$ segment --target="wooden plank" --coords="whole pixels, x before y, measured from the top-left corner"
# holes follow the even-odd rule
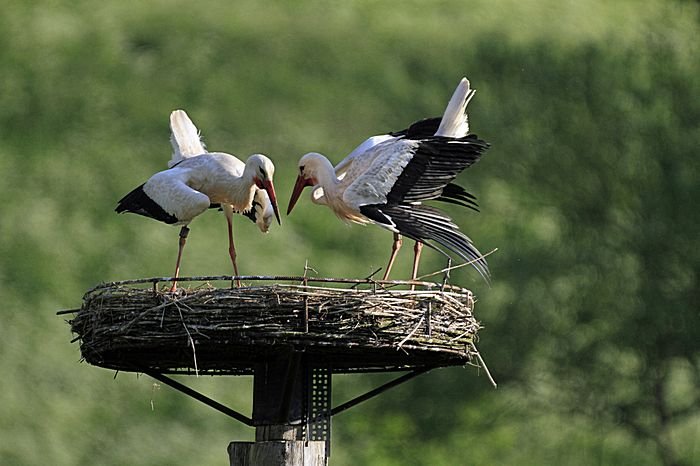
[[[327,466],[326,445],[324,441],[266,441],[262,442],[231,442],[228,448],[230,462],[230,466]]]

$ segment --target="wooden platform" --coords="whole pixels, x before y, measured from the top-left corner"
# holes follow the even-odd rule
[[[334,373],[402,370],[465,364],[470,362],[476,350],[473,345],[480,327],[473,314],[474,300],[470,290],[428,282],[419,282],[414,292],[410,290],[410,282],[297,277],[257,277],[242,277],[244,287],[230,288],[230,277],[198,277],[181,279],[178,294],[166,292],[168,279],[151,278],[104,284],[89,291],[70,322],[85,361],[97,366],[124,371],[154,371],[165,373],[245,375],[253,373],[257,365],[280,353],[301,352],[316,365],[330,367]]]

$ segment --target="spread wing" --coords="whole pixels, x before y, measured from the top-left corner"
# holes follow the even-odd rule
[[[364,205],[386,203],[388,193],[390,193],[405,167],[409,164],[419,146],[418,142],[405,139],[392,139],[376,145],[364,153],[363,157],[351,166],[341,184],[343,191],[343,201],[347,204],[357,207]]]
[[[357,160],[363,158],[365,153],[377,145],[384,142],[396,138],[391,134],[385,134],[383,135],[378,135],[370,137],[358,146],[349,154],[335,166],[335,173],[338,178],[342,179],[353,163]]]
[[[427,200],[440,198],[446,186],[462,171],[480,159],[482,153],[488,148],[488,144],[473,134],[459,139],[435,137],[419,141],[410,160],[395,181],[386,196],[388,203],[415,203]]]

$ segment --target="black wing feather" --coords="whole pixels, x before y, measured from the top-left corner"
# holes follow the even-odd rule
[[[443,197],[447,199],[458,200],[452,194],[457,192],[451,188],[445,196],[444,189],[459,173],[479,160],[482,154],[488,147],[488,143],[480,139],[475,135],[469,135],[463,138],[431,137],[420,141],[413,157],[404,169],[387,196],[387,203],[394,204],[418,202]]]
[[[458,185],[453,183],[448,183],[443,189],[441,196],[435,199],[435,200],[454,204],[469,208],[479,213],[478,205],[476,197],[471,194]]]
[[[261,206],[260,202],[254,201],[253,202],[250,209],[243,212],[241,214],[247,217],[254,223],[256,223],[257,217],[257,213],[256,206]]]
[[[469,135],[463,138],[454,138],[435,136],[441,122],[440,117],[421,120],[412,124],[409,128],[388,134],[397,137],[419,141],[415,154],[403,170],[387,195],[387,203],[360,206],[361,213],[375,222],[391,230],[423,243],[447,256],[442,249],[431,242],[437,243],[470,263],[489,284],[490,274],[487,262],[472,242],[458,227],[447,214],[429,206],[419,205],[422,201],[435,200],[458,205],[478,211],[476,197],[452,182],[459,173],[478,161],[489,145],[475,135]]]
[[[144,192],[142,185],[136,188],[122,198],[115,209],[116,213],[130,212],[157,220],[169,224],[173,224],[178,222],[178,218],[167,212]]]
[[[254,223],[256,223],[257,217],[257,213],[255,209],[255,205],[262,205],[254,200],[251,209],[238,213],[245,216],[250,219]],[[223,209],[219,203],[211,203],[209,209],[218,209],[218,211],[223,211]]]
[[[404,137],[405,139],[416,140],[430,138],[436,133],[440,125],[442,118],[440,117],[434,117],[432,118],[428,118],[417,121],[412,124],[407,128],[399,131],[388,133],[392,136],[397,137]]]
[[[487,263],[483,256],[473,244],[470,238],[463,234],[449,216],[442,212],[429,206],[401,204],[375,204],[360,207],[361,213],[377,223],[417,241],[422,242],[446,255],[448,255],[429,241],[434,241],[467,261],[471,261],[473,266],[488,283],[490,275]]]

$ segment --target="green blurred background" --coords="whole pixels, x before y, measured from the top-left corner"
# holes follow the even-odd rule
[[[479,347],[500,386],[495,391],[476,368],[439,369],[333,419],[333,465],[700,465],[700,344],[699,253],[700,44],[698,2],[678,0],[622,1],[304,1],[300,2],[4,0],[0,17],[0,293],[3,305],[0,338],[0,463],[4,465],[223,465],[228,441],[252,439],[253,431],[145,376],[108,371],[83,364],[60,310],[79,306],[83,292],[100,282],[171,274],[177,246],[177,229],[136,216],[117,216],[112,210],[120,197],[164,166],[170,155],[168,112],[186,108],[212,150],[269,154],[277,166],[275,185],[285,208],[300,155],[317,150],[337,162],[368,135],[403,128],[416,119],[440,114],[461,76],[467,76],[478,91],[470,106],[472,130],[493,145],[482,161],[457,179],[480,199],[481,213],[447,209],[483,252],[499,248],[489,259],[494,285],[488,288],[471,269],[454,272],[453,281],[477,293],[477,316],[483,325]],[[364,277],[385,263],[392,237],[384,229],[342,225],[328,209],[311,205],[306,194],[291,216],[264,237],[244,217],[236,220],[241,273],[300,274],[306,259],[323,276]],[[211,212],[196,219],[185,253],[183,275],[230,274],[224,216]],[[251,378],[204,377],[186,382],[238,410],[250,412]],[[337,376],[334,388],[337,402],[381,382],[386,376]],[[407,277],[411,256],[407,247],[396,267],[395,278]],[[428,250],[421,271],[438,270],[444,261]]]

